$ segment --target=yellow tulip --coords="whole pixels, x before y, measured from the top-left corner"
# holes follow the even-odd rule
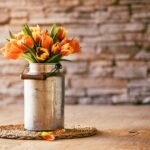
[[[49,55],[49,50],[47,49],[38,47],[36,50],[36,58],[39,60],[43,61],[47,59],[48,59],[48,58],[50,54]]]

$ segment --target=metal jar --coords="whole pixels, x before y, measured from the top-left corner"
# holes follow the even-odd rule
[[[63,73],[60,72],[60,64],[51,63],[30,63],[29,68],[29,70],[26,74],[25,71],[22,75],[22,79],[24,80],[24,125],[25,129],[29,130],[40,131],[53,130],[60,129],[64,128],[64,88],[65,90],[64,83],[64,77]]]

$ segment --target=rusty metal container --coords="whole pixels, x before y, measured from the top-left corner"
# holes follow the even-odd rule
[[[64,77],[63,73],[60,72],[60,64],[51,63],[30,63],[28,72],[22,74],[21,77],[24,81],[24,125],[25,129],[29,130],[38,131],[43,131],[60,129],[64,128],[64,88],[65,90],[64,83]]]

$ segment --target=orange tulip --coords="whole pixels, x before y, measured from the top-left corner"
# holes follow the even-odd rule
[[[42,35],[42,47],[46,49],[50,50],[51,46],[52,48],[53,40],[50,36],[48,32],[44,32]]]
[[[68,39],[63,40],[60,44],[62,45],[60,46],[62,46],[68,43],[70,43],[70,40]]]
[[[58,54],[60,51],[61,50],[61,46],[59,42],[56,42],[52,47],[52,51],[54,54]]]
[[[21,48],[23,52],[26,52],[28,49],[22,44],[24,43],[30,47],[33,48],[34,46],[34,41],[33,40],[29,35],[25,36],[21,34],[19,35],[18,35],[17,39],[17,43],[20,48]]]
[[[66,43],[68,44],[63,45],[61,49],[61,52],[62,56],[67,56],[73,53],[74,50],[73,49],[70,44],[71,43]]]
[[[67,30],[65,28],[61,27],[60,26],[59,31],[58,37],[61,41],[62,40],[66,37],[67,33]]]
[[[73,40],[69,41],[71,40],[66,40],[61,43],[62,47],[61,48],[61,52],[62,56],[67,56],[74,53],[80,52],[80,47],[79,42],[75,39]]]
[[[73,52],[73,53],[77,53],[80,52],[80,47],[79,43],[76,39],[72,39],[74,40],[71,40],[70,44],[74,51]]]
[[[20,58],[21,55],[23,51],[22,50],[17,44],[17,40],[12,40],[6,44],[3,51],[4,56],[9,59],[16,59]]]

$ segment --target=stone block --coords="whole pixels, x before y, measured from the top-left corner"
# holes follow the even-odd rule
[[[106,0],[108,1],[104,0],[83,0],[83,4],[86,5],[91,5],[89,6],[93,5],[96,6],[94,5],[103,6],[108,6],[114,4],[114,0]]]
[[[68,96],[81,97],[85,96],[85,90],[83,89],[69,89],[71,88],[67,89],[66,88],[65,95]]]
[[[23,25],[27,23],[27,18],[21,18],[19,19],[11,19],[10,24],[11,25]]]
[[[83,39],[83,42],[88,43],[94,43],[94,44],[106,42],[108,43],[111,42],[115,42],[124,40],[124,35],[120,33],[116,34],[104,34],[94,38],[86,37]]]
[[[132,78],[130,79],[135,78],[145,78],[147,75],[147,67],[146,66],[144,67],[133,67],[127,66],[125,67],[119,67],[115,69],[114,73],[114,77],[117,78],[126,78],[124,79]]]
[[[120,0],[120,4],[140,4],[141,2],[141,0]]]
[[[67,73],[72,74],[82,74],[86,72],[87,72],[87,63],[85,62],[65,62],[64,61],[63,66],[67,72]]]
[[[121,23],[123,24],[110,24],[100,25],[100,29],[99,30],[101,34],[108,33],[113,33],[128,32],[140,32],[144,30],[145,26],[144,24],[140,23],[123,23],[125,24]]]
[[[94,68],[92,70],[92,67],[89,71],[89,75],[93,77],[112,77],[113,76],[114,68],[110,67],[98,67]]]
[[[94,62],[90,63],[89,68],[89,74],[94,77],[98,77],[98,76],[102,77],[106,77],[107,75],[107,77],[112,75],[113,74],[112,61],[110,60],[101,60],[99,61],[92,61]]]
[[[65,6],[75,6],[79,5],[79,0],[70,0],[72,1],[68,0],[60,0],[60,5]]]
[[[28,16],[28,12],[24,11],[15,11],[17,10],[11,12],[11,18],[18,18],[16,19],[27,18]]]
[[[90,53],[84,52],[82,52],[78,54],[74,54],[74,55],[68,57],[68,59],[70,59],[74,61],[86,61],[99,60],[97,59],[101,58],[101,56],[95,53],[93,49],[93,52],[88,52]]]
[[[127,84],[127,81],[123,79],[107,78],[91,78],[87,77],[89,78],[86,77],[82,78],[78,77],[74,77],[74,79],[72,76],[71,80],[71,84],[73,88],[116,88],[114,87],[122,88],[126,88]]]
[[[144,97],[149,96],[150,96],[150,87],[145,86],[143,87],[136,87],[132,88],[134,87],[128,89],[128,92],[129,96],[133,97],[134,95],[134,97],[137,96],[146,96]]]
[[[84,98],[79,98],[78,101],[79,104],[83,105],[87,104],[85,105],[89,104],[92,104],[92,99],[89,97],[82,97]]]
[[[91,44],[85,43],[81,43],[82,52],[85,53],[91,53],[95,51],[96,53],[96,44]]]
[[[78,101],[76,97],[70,97],[66,96],[65,99],[65,104],[73,105],[78,103]]]
[[[4,24],[9,23],[10,19],[10,14],[9,9],[8,9],[4,7],[3,9],[0,9],[0,24]]]
[[[94,61],[90,63],[90,68],[93,69],[99,67],[107,67],[112,66],[112,61],[110,60],[101,60],[97,61]]]
[[[112,98],[108,96],[99,96],[101,97],[97,97],[93,98],[92,103],[93,104],[97,105],[100,104],[112,104]]]
[[[126,88],[88,88],[87,91],[87,95],[90,96],[98,96],[107,95],[105,96],[110,95],[115,95],[122,94],[127,92]]]
[[[69,29],[68,27],[68,29],[69,33],[67,34],[74,36],[86,36],[84,37],[89,36],[97,36],[100,34],[96,31],[99,29],[95,26],[85,26],[87,27],[83,26],[85,27],[75,27],[77,28],[74,27]]]
[[[142,87],[140,88],[145,87],[150,87],[150,79],[148,78],[144,78],[146,79],[134,79],[130,80],[128,84],[128,88],[139,88]]]
[[[129,103],[129,97],[127,93],[126,94],[122,94],[113,96],[112,99],[112,104],[125,104]]]
[[[147,60],[148,62],[150,59],[150,53],[144,50],[139,51],[135,56],[134,59],[140,60],[144,60],[142,61],[146,60],[145,61]]]
[[[135,60],[126,60],[124,61],[120,60],[122,61],[116,61],[116,66],[119,67],[134,67],[132,68],[137,67],[135,68],[139,67],[143,67],[146,66],[147,63],[145,61]]]

